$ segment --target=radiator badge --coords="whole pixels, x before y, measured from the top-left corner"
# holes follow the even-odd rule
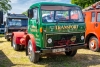
[[[76,36],[72,36],[70,40],[73,42],[77,41],[76,40]]]

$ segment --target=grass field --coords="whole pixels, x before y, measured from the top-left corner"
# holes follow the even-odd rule
[[[87,49],[79,49],[77,54],[73,57],[72,58],[70,57],[64,56],[66,55],[62,53],[60,54],[54,54],[47,56],[42,57],[41,61],[35,64],[31,63],[27,56],[25,55],[25,51],[21,51],[17,52],[19,51],[14,51],[12,47],[11,46],[10,42],[7,42],[1,34],[0,36],[0,67],[100,67],[100,53],[98,52],[93,52]]]

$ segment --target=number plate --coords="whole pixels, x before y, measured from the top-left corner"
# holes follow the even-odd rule
[[[61,52],[65,51],[65,48],[60,48],[58,49],[54,49],[51,51],[55,53],[56,52]]]

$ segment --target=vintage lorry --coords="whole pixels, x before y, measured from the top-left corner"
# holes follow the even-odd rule
[[[87,47],[91,50],[95,52],[100,51],[100,1],[98,2],[97,2],[90,6],[84,9],[83,8],[83,12],[85,16],[86,27],[85,38],[85,42],[87,43]]]
[[[68,56],[73,56],[77,53],[77,49],[82,48],[84,47],[85,39],[84,41],[85,33],[85,24],[83,14],[81,8],[79,6],[71,4],[60,3],[54,2],[38,2],[40,3],[36,3],[31,6],[30,7],[28,10],[28,27],[27,32],[13,32],[12,35],[11,44],[14,49],[15,50],[17,51],[22,49],[22,46],[26,48],[26,55],[28,55],[31,62],[35,63],[38,62],[41,54],[49,53],[64,52]],[[77,16],[77,18],[72,18],[70,17],[74,14],[78,15]]]
[[[27,29],[28,21],[28,17],[26,15],[22,14],[14,14],[8,13],[6,18],[5,27],[5,39],[7,39],[7,41],[10,41],[11,39],[12,32],[21,31],[26,31]]]

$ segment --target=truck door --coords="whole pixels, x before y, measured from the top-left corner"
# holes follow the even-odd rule
[[[93,10],[92,12],[88,11],[85,13],[85,17],[86,27],[86,33],[88,34],[90,32],[94,32],[95,28],[96,18],[96,14]]]
[[[91,12],[91,21],[90,19],[91,23],[92,24],[88,25],[89,27],[87,28],[90,28],[92,32],[95,30],[95,26],[96,20],[96,13],[95,12]]]
[[[94,24],[95,30],[95,34],[96,32],[98,36],[100,33],[100,12],[96,12],[96,22]]]
[[[40,45],[40,34],[39,30],[40,22],[38,17],[39,17],[38,13],[39,15],[39,8],[33,8],[32,10],[33,14],[32,12],[33,16],[33,17],[29,19],[29,23],[28,30],[29,33],[34,35],[36,41],[36,45]]]

